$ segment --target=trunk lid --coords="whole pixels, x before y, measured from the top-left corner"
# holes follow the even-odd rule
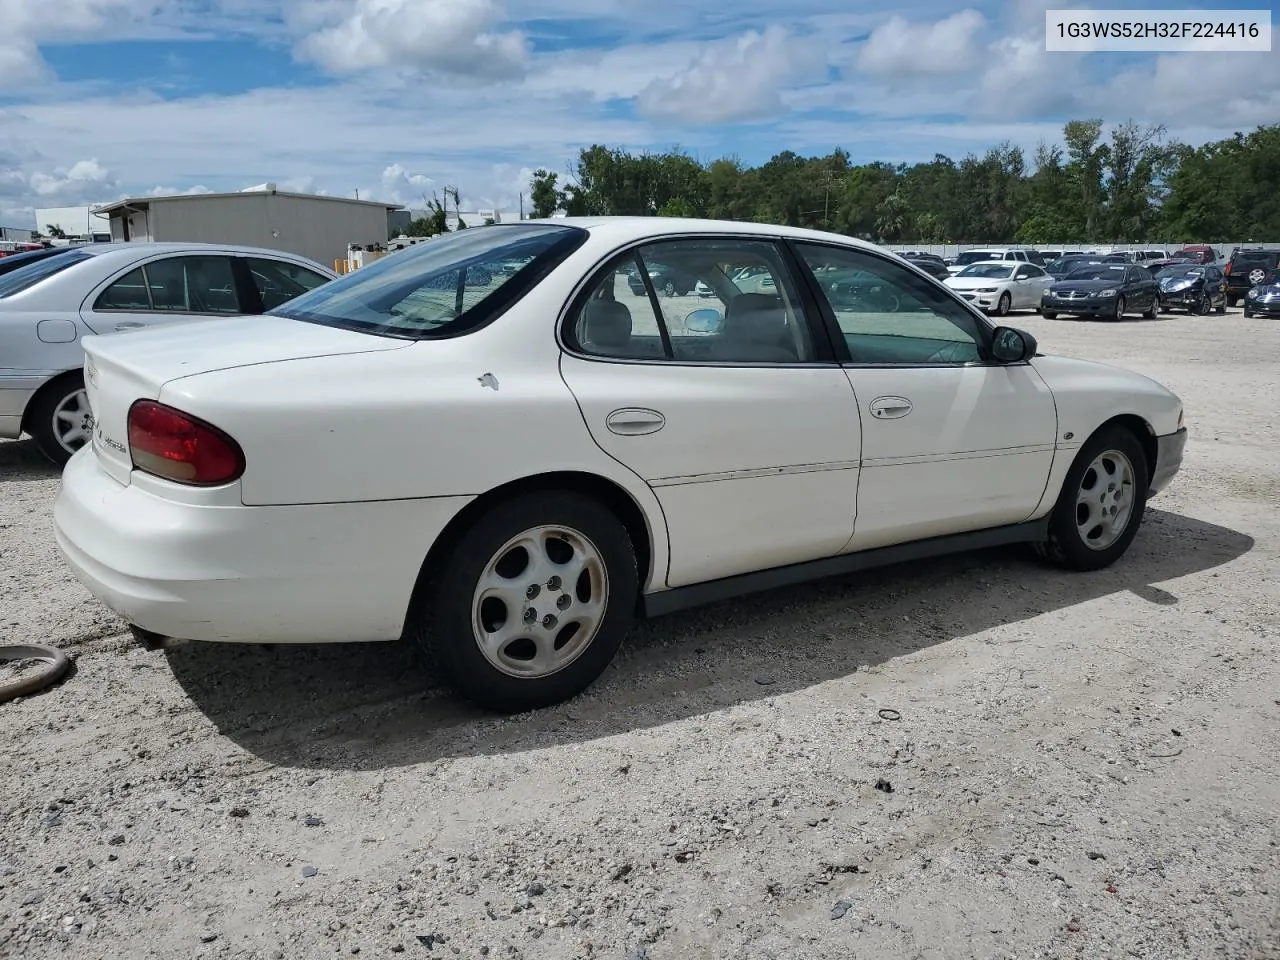
[[[127,420],[130,407],[138,399],[157,400],[166,382],[223,369],[309,358],[400,349],[409,345],[411,341],[388,338],[274,316],[254,316],[194,322],[132,332],[83,337],[85,385],[95,422],[92,445],[104,471],[126,486],[132,470]]]

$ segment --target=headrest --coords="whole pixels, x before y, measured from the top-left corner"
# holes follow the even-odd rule
[[[597,346],[604,347],[622,347],[629,343],[632,331],[632,319],[629,309],[623,304],[615,300],[592,299],[588,302],[583,315],[584,320],[583,339]]]
[[[725,334],[737,340],[776,343],[780,335],[786,335],[786,315],[779,296],[755,293],[741,293],[728,302],[724,324]]]

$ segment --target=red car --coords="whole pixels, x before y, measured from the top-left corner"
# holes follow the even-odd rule
[[[1184,256],[1189,258],[1194,262],[1201,265],[1215,262],[1218,257],[1211,246],[1204,244],[1193,244],[1187,245],[1180,251],[1180,258]]]

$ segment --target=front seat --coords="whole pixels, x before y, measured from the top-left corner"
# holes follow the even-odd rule
[[[624,357],[629,356],[633,324],[631,314],[626,305],[615,300],[593,299],[588,301],[583,313],[582,343],[594,353],[605,356]]]
[[[792,344],[785,310],[779,297],[775,295],[752,293],[742,293],[730,300],[726,310],[723,332],[716,346],[717,359],[723,361],[796,363],[799,359]]]

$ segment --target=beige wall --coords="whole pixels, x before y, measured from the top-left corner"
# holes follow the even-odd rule
[[[388,238],[388,215],[385,207],[312,198],[283,197],[270,194],[250,192],[240,196],[203,198],[196,196],[152,201],[149,209],[152,240],[244,244],[294,252],[332,268],[334,260],[346,257],[349,243],[385,243]]]

